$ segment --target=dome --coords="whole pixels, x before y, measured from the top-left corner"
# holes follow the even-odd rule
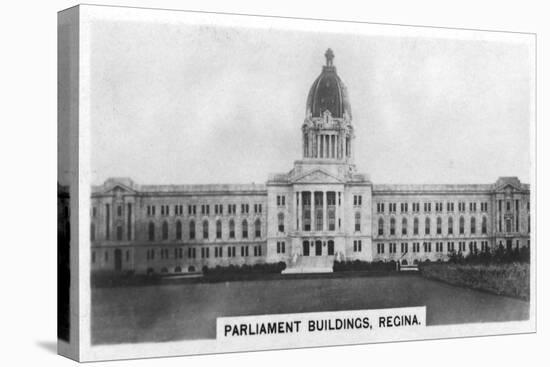
[[[324,111],[329,110],[332,116],[336,118],[343,118],[345,111],[351,119],[351,109],[346,87],[337,74],[335,66],[333,66],[333,62],[334,54],[330,48],[325,52],[326,61],[326,65],[322,67],[322,72],[312,85],[308,95],[306,110],[306,116],[316,117],[320,117]]]

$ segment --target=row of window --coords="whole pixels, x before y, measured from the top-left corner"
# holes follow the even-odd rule
[[[444,206],[444,202],[435,202],[434,205],[435,212],[443,212]],[[384,202],[380,202],[376,204],[377,213],[385,213],[385,207],[386,207]],[[432,202],[423,202],[423,212],[432,212]],[[388,203],[388,213],[397,213],[397,203]],[[409,203],[400,203],[400,213],[407,213],[409,210]],[[446,212],[454,212],[455,204],[454,202],[446,202]],[[419,213],[421,206],[419,202],[412,203],[412,213]],[[458,202],[458,212],[466,212],[466,202]],[[477,202],[469,202],[469,211],[473,212],[477,212]],[[488,204],[489,203],[485,202],[480,203],[480,208],[482,212],[488,212]]]
[[[447,234],[450,235],[454,234],[454,217],[448,217],[447,222]],[[378,235],[383,236],[385,232],[385,220],[381,216],[378,220]],[[443,234],[443,221],[441,217],[436,217],[436,225],[435,234]],[[407,235],[409,230],[408,225],[408,218],[402,218],[401,223],[401,235]],[[429,235],[431,232],[431,217],[426,217],[424,221],[424,234]],[[389,222],[389,235],[396,235],[396,219],[392,217]],[[477,219],[474,217],[470,217],[470,234],[475,234],[477,230]],[[459,220],[458,234],[465,234],[465,218],[461,216]],[[487,217],[483,216],[481,223],[481,233],[486,235],[488,223]],[[413,218],[413,235],[419,235],[419,218]]]
[[[237,256],[237,246],[215,246],[213,249],[213,258],[221,258],[225,257],[229,258],[233,258]],[[160,249],[148,249],[146,253],[146,258],[148,261],[155,260],[156,254],[158,253],[161,259],[170,259],[170,252],[168,248],[164,248]],[[200,247],[200,258],[204,259],[206,258],[210,258],[211,254],[210,247]],[[192,259],[197,259],[197,247],[187,247],[187,258]],[[174,248],[172,252],[173,259],[183,259],[183,248]],[[249,246],[244,245],[240,247],[240,257],[249,257]],[[262,255],[262,250],[261,245],[253,246],[253,256],[257,257]],[[92,253],[92,262],[95,262],[95,253]]]
[[[157,205],[146,205],[146,215],[151,217],[156,216],[157,210]],[[170,216],[172,212],[169,205],[160,205],[160,216]],[[184,206],[180,204],[173,205],[173,213],[177,216],[182,216],[184,212]],[[224,213],[224,204],[214,204],[214,214],[221,215]],[[204,205],[200,205],[200,213],[203,215],[210,215],[210,205],[206,204]],[[237,214],[237,204],[227,204],[227,214]],[[241,204],[241,214],[250,214],[250,204]],[[197,205],[188,205],[188,215],[197,215]],[[253,204],[254,214],[258,214],[262,213],[262,204]],[[118,217],[123,217],[123,205],[117,205],[116,212]],[[97,207],[92,207],[92,216],[97,217]],[[282,198],[282,205],[285,205],[284,195]],[[278,203],[280,199],[278,196]]]
[[[183,227],[182,222],[178,220],[175,223],[175,240],[183,240]],[[161,240],[169,240],[169,223],[165,220],[161,225]],[[196,223],[192,219],[189,223],[188,234],[188,238],[191,240],[196,239]],[[208,239],[210,234],[210,225],[208,220],[204,220],[202,223],[202,239]],[[216,220],[215,225],[215,239],[222,239],[223,225],[221,220]],[[155,231],[155,222],[149,222],[148,227],[148,240],[153,242],[156,238]],[[236,226],[235,222],[232,218],[229,222],[229,239],[236,239]],[[249,238],[248,227],[248,222],[246,219],[241,222],[241,238]],[[261,229],[261,222],[258,218],[254,223],[254,238],[260,238],[262,234]]]
[[[412,253],[420,253],[422,249],[426,253],[432,253],[432,242],[423,242],[421,247],[421,242],[412,242]],[[435,242],[435,247],[434,249],[436,253],[440,253],[444,252],[444,242]],[[470,252],[474,252],[478,251],[478,241],[470,241],[468,247]],[[397,254],[397,243],[388,243],[388,252],[391,254]],[[377,254],[384,254],[385,252],[386,244],[382,243],[377,243]],[[408,243],[400,243],[400,252],[403,254],[408,253],[409,248]],[[466,241],[459,241],[457,251],[464,252],[466,251]],[[447,242],[447,252],[455,251],[455,242]],[[489,245],[488,241],[481,241],[481,251],[486,251],[489,249]]]

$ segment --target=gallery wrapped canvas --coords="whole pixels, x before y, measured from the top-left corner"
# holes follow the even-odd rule
[[[535,332],[534,277],[534,208],[535,39],[533,34],[386,25],[352,22],[81,5],[58,13],[58,331],[60,354],[82,361],[168,356]]]

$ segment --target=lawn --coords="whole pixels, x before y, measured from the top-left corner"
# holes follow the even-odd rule
[[[215,321],[217,317],[285,313],[309,312],[418,306],[427,306],[427,326],[435,325],[518,320],[529,319],[529,302],[454,286],[413,275],[389,275],[391,276],[302,279],[284,279],[207,283],[187,283],[132,287],[92,288],[92,344],[102,344],[215,338]]]

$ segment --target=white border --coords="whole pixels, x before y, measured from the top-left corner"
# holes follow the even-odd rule
[[[82,6],[81,10],[80,65],[81,78],[80,83],[80,184],[80,229],[79,233],[80,255],[80,301],[81,309],[80,348],[82,361],[204,354],[224,352],[251,351],[270,349],[281,349],[301,347],[380,343],[393,341],[416,340],[523,333],[534,332],[536,327],[535,312],[536,303],[533,296],[531,304],[531,317],[529,321],[521,322],[467,324],[448,326],[432,326],[419,333],[401,335],[360,342],[351,337],[340,337],[336,340],[321,340],[314,338],[299,345],[281,339],[265,345],[255,344],[253,349],[249,346],[222,346],[214,340],[202,340],[155,343],[123,344],[104,346],[90,346],[90,302],[89,279],[90,270],[89,231],[89,213],[90,183],[90,119],[89,121],[90,101],[86,86],[90,83],[88,72],[90,49],[90,23],[96,19],[110,19],[120,21],[161,21],[165,23],[178,24],[190,23],[256,27],[260,29],[281,28],[304,31],[351,33],[397,36],[430,37],[485,40],[501,40],[523,42],[527,39],[532,39],[531,51],[534,55],[535,40],[534,35],[518,33],[486,32],[471,30],[446,29],[427,27],[415,27],[374,24],[296,19],[188,12],[153,9],[125,8],[90,6]],[[535,173],[532,169],[531,194],[536,199]],[[535,290],[535,265],[531,270],[532,290]],[[535,111],[533,107],[531,126],[533,132],[535,125]],[[534,240],[531,248],[537,248],[538,241]],[[532,155],[537,148],[532,143]],[[533,233],[537,233],[535,225]]]

